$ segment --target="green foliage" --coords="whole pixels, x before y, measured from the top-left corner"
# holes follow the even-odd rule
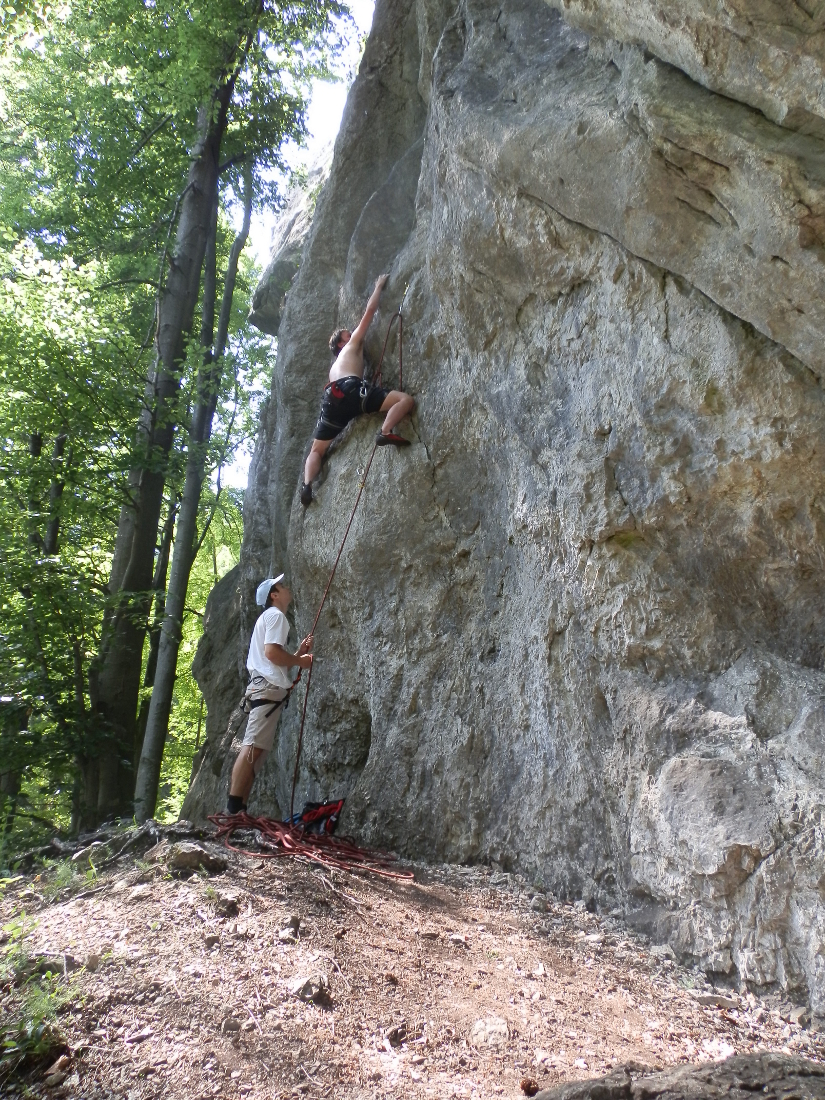
[[[142,404],[139,375],[124,368],[114,318],[96,297],[97,264],[80,271],[71,260],[46,259],[35,244],[23,241],[0,251],[0,426],[0,544],[5,565],[0,577],[0,676],[6,700],[0,702],[0,771],[36,760],[48,760],[51,775],[61,775],[79,745],[96,735],[81,685],[97,642],[117,516],[124,500],[125,474],[131,459],[130,435]]]
[[[3,927],[4,946],[0,950],[0,1086],[20,1066],[33,1060],[49,1058],[64,1045],[56,1023],[57,1016],[77,995],[73,983],[56,968],[52,970],[42,959],[28,951],[26,940],[37,923],[21,913]]]
[[[76,823],[77,760],[92,757],[112,734],[95,709],[95,665],[105,621],[118,600],[110,574],[120,511],[131,506],[137,477],[160,459],[142,448],[139,425],[152,419],[151,373],[155,318],[200,117],[214,109],[216,88],[234,82],[222,155],[217,270],[224,271],[233,236],[231,215],[245,167],[251,164],[255,204],[278,204],[284,142],[302,138],[307,81],[328,74],[342,44],[340,36],[346,9],[335,0],[300,0],[284,6],[265,0],[209,0],[194,8],[177,0],[99,0],[69,6],[6,5],[0,9],[0,553],[0,863],[9,864],[12,854]],[[234,295],[229,344],[206,465],[215,488],[201,503],[201,548],[193,570],[164,772],[164,815],[174,815],[188,783],[202,703],[190,669],[209,586],[239,558],[241,498],[220,489],[220,470],[254,430],[256,405],[267,388],[269,343],[246,322],[258,272],[242,257]],[[204,351],[193,336],[181,372],[180,398],[174,413],[183,440],[195,398],[194,379]],[[168,503],[180,489],[187,454],[180,446],[165,469]]]
[[[54,865],[50,873],[44,872],[44,880],[38,884],[40,893],[49,900],[55,899],[78,883],[79,877],[74,864],[69,860],[63,860]]]

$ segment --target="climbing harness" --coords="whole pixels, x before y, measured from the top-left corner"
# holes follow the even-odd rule
[[[285,823],[268,818],[255,818],[246,813],[232,815],[221,813],[208,816],[218,829],[217,836],[230,849],[241,852],[228,841],[238,829],[254,829],[260,833],[259,844],[266,850],[248,854],[260,857],[275,856],[288,856],[342,870],[362,870],[396,879],[413,880],[412,873],[391,869],[396,857],[388,853],[360,848],[347,838],[335,837],[328,833],[310,834],[295,819],[294,804],[313,666],[311,662],[308,672],[301,716],[291,791],[289,817]],[[377,440],[373,446],[359,483],[358,492],[309,635],[314,635],[347,541],[378,446]],[[380,358],[372,385],[380,385],[382,368],[389,339],[394,323],[398,320],[399,374],[398,388],[403,389],[402,368],[403,308],[409,288],[407,284],[399,307],[390,320]],[[303,670],[299,667],[297,674],[280,705],[287,705],[290,695],[301,679]],[[370,384],[361,381],[362,400],[365,385],[368,393]]]
[[[312,437],[321,440],[334,439],[354,419],[359,415],[378,411],[386,396],[387,391],[364,378],[352,375],[334,381],[325,386],[318,420]]]
[[[348,376],[330,383],[324,387],[324,393],[330,395],[339,401],[344,400],[351,391],[357,388],[359,392],[359,398],[362,413],[366,412],[366,403],[373,385],[365,379],[360,379],[356,376]],[[332,426],[339,426],[325,420],[322,415],[321,419]]]
[[[359,389],[359,395],[362,413],[367,413],[367,403],[372,387],[365,379],[362,378]]]
[[[252,710],[271,704],[271,708],[264,717],[270,718],[273,713],[282,706],[285,708],[288,702],[288,695],[283,699],[275,701],[267,699],[253,700],[249,700],[248,696],[244,696],[244,700],[241,704],[241,708],[245,713],[250,714]]]

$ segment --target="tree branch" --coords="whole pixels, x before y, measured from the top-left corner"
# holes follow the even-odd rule
[[[221,174],[230,167],[243,162],[247,159],[247,153],[240,153],[228,159],[219,166],[218,172]]]
[[[166,115],[161,120],[140,142],[124,163],[122,167],[115,173],[115,179],[123,171],[128,168],[131,163],[149,143],[152,139],[171,119],[173,115]]]
[[[105,290],[114,287],[127,284],[135,284],[151,286],[155,289],[159,289],[159,282],[147,278],[135,277],[129,277],[110,281],[100,285],[97,290]]]

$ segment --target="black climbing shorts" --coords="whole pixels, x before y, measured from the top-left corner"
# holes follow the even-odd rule
[[[356,376],[347,376],[325,386],[319,417],[313,435],[315,439],[323,441],[332,440],[354,419],[361,414],[379,411],[389,391],[379,386],[375,386]]]

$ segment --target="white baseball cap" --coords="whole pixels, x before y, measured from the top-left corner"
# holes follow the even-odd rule
[[[266,607],[268,600],[269,594],[273,586],[283,581],[285,575],[283,573],[274,578],[268,578],[262,581],[257,587],[255,597],[257,606]]]

